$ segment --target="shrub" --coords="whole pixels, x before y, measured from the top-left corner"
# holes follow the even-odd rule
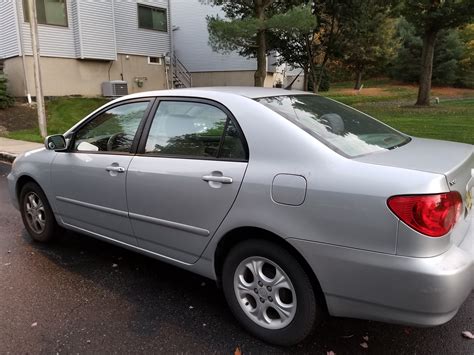
[[[3,109],[12,106],[14,102],[13,98],[8,94],[7,89],[7,80],[6,75],[0,72],[0,109]]]

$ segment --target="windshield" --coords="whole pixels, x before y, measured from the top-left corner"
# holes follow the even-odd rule
[[[409,142],[410,138],[398,132],[365,114],[332,100],[316,95],[295,95],[291,96],[280,96],[260,98],[255,100],[291,121],[335,150],[350,157],[354,157],[380,151],[396,148]]]

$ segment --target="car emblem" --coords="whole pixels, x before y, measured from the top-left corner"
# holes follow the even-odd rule
[[[455,179],[449,182],[450,187],[451,186],[454,186],[456,184],[456,180]]]

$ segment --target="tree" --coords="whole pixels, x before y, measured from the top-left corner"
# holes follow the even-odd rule
[[[474,0],[405,0],[402,13],[407,20],[414,25],[417,32],[421,36],[423,43],[421,58],[421,64],[419,84],[419,90],[416,105],[423,106],[428,106],[430,103],[430,96],[433,67],[433,61],[435,45],[438,34],[443,30],[457,27],[470,22],[474,17]]]
[[[316,18],[311,12],[311,6],[308,4],[299,6],[293,8],[284,13],[275,15],[269,20],[270,34],[269,39],[271,46],[279,55],[279,63],[303,69],[304,77],[304,89],[307,90],[308,86],[308,74],[315,78],[317,69],[314,63],[314,50],[313,43],[315,34],[316,22]]]
[[[460,59],[459,64],[458,85],[466,87],[474,88],[474,23],[472,23],[463,28],[460,32],[460,38],[462,42],[463,52]]]
[[[7,89],[7,79],[5,75],[0,71],[0,109],[3,109],[12,106],[14,102],[13,98],[8,94]]]
[[[440,85],[452,85],[458,83],[461,78],[460,72],[461,68],[461,60],[464,50],[464,45],[461,40],[457,29],[453,30],[442,30],[438,35],[437,42],[433,56],[432,83]],[[399,22],[397,31],[400,38],[401,44],[396,57],[391,63],[390,76],[401,81],[413,83],[419,79],[420,69],[419,58],[421,57],[423,42],[421,38],[416,35],[414,27],[402,18]]]
[[[324,75],[326,65],[330,59],[341,57],[340,44],[341,34],[345,24],[344,18],[347,16],[347,10],[352,8],[352,1],[336,0],[322,0],[314,3],[313,7],[315,15],[317,19],[317,26],[315,30],[313,42],[312,43],[314,56],[313,57],[313,65],[317,66],[317,71],[313,78],[313,92],[318,92]]]
[[[345,25],[342,32],[341,49],[341,60],[346,66],[354,72],[356,79],[354,89],[360,89],[362,82],[363,73],[369,70],[386,65],[396,52],[398,44],[395,38],[395,29],[394,20],[390,18],[390,7],[386,2],[378,0],[362,0],[354,2],[345,17],[344,15]]]
[[[221,6],[227,18],[225,19],[218,16],[208,16],[208,26],[210,38],[209,42],[212,48],[216,51],[231,51],[236,50],[242,55],[249,57],[256,57],[257,61],[257,69],[254,76],[254,80],[255,86],[263,86],[266,77],[267,69],[266,63],[267,55],[271,49],[267,46],[268,21],[275,14],[289,8],[302,2],[301,0],[200,0],[215,6]]]

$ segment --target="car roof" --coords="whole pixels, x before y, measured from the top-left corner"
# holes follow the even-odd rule
[[[301,91],[280,89],[276,88],[251,87],[239,86],[227,86],[225,87],[198,87],[168,90],[162,90],[145,92],[129,95],[128,98],[134,98],[154,96],[195,96],[200,94],[204,96],[208,96],[212,97],[212,93],[223,93],[232,94],[253,99],[264,97],[278,96],[310,94],[310,93]]]

